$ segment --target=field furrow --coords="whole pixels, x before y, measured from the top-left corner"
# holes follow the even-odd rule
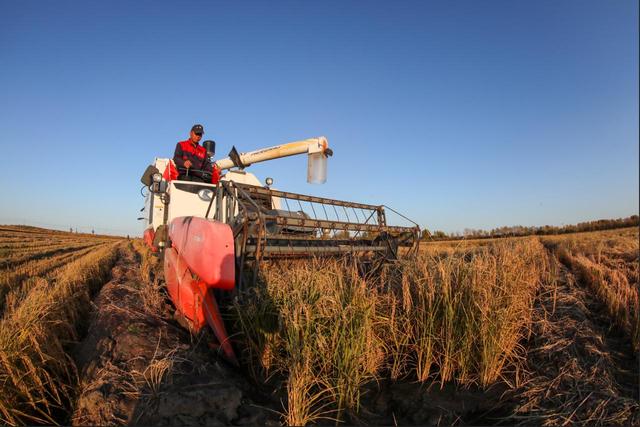
[[[51,285],[34,287],[9,317],[5,316],[0,322],[0,406],[0,422],[10,425],[39,424],[59,424],[60,412],[69,411],[77,382],[77,372],[71,358],[69,343],[77,340],[83,317],[87,316],[92,296],[105,281],[117,257],[117,250],[122,244],[116,241],[92,251],[86,256],[73,261],[60,270]]]
[[[5,301],[7,294],[12,291],[19,291],[24,281],[33,277],[46,278],[56,273],[57,268],[62,268],[71,261],[80,258],[92,252],[114,243],[103,244],[60,254],[52,257],[39,260],[24,264],[13,270],[0,273],[0,313],[4,312]]]
[[[6,237],[4,238],[0,238],[0,246],[3,247],[10,248],[23,246],[27,247],[40,244],[63,243],[67,242],[69,243],[86,241],[101,242],[113,242],[115,239],[105,238],[94,238],[86,236],[71,234],[73,235],[57,237],[59,236],[28,236],[30,237],[16,236],[13,238]]]
[[[524,387],[518,397],[520,401],[515,410],[524,425],[566,425],[568,420],[573,425],[636,425],[640,420],[640,406],[637,386],[640,379],[630,340],[613,331],[605,308],[587,287],[582,285],[572,272],[559,262],[555,260],[556,282],[542,286],[536,306],[533,325],[533,336],[529,345],[528,368],[525,372]]]
[[[25,251],[14,253],[10,256],[0,260],[0,270],[14,269],[25,263],[45,258],[49,258],[53,256],[97,246],[104,243],[96,242],[85,242],[80,244],[60,244],[36,248],[31,248]]]
[[[550,237],[542,241],[556,254],[560,262],[571,271],[581,285],[588,289],[595,298],[604,306],[613,324],[620,328],[631,340],[635,353],[640,355],[640,293],[639,266],[640,250],[638,246],[638,235],[627,230],[617,230],[604,233],[587,233],[578,239],[574,236]]]

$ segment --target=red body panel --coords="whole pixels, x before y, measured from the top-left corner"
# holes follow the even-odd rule
[[[233,235],[230,227],[226,224],[195,217],[181,217],[173,219],[169,227],[169,236],[173,246],[165,250],[164,259],[165,280],[168,292],[177,309],[189,322],[197,333],[206,323],[212,328],[228,360],[237,365],[237,362],[213,293],[213,289],[233,290],[235,283],[235,264]]]
[[[155,236],[155,232],[153,228],[149,228],[144,231],[143,235],[143,239],[144,241],[149,247],[153,252],[157,252],[157,248],[153,246],[153,241]]]
[[[174,248],[170,248],[165,251],[164,263],[165,279],[168,292],[178,311],[188,320],[195,332],[199,332],[205,324],[209,324],[220,344],[228,360],[237,365],[237,360],[229,339],[212,290],[211,286],[194,276],[187,266],[185,261]]]
[[[196,217],[178,217],[173,220],[169,227],[169,235],[173,246],[185,261],[188,267],[192,271],[211,288],[230,290],[235,287],[235,263],[233,234],[231,228],[226,224],[216,221],[212,221]]]
[[[200,297],[200,292],[198,288],[205,284],[193,278],[191,272],[183,258],[180,256],[174,248],[170,248],[165,251],[164,259],[165,267],[165,278],[168,292],[177,309],[190,321],[193,329],[197,332],[207,323],[202,309],[202,300]]]

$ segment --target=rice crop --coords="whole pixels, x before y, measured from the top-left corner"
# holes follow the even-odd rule
[[[484,396],[500,390],[493,405],[500,408],[500,418],[467,418],[455,409],[442,409],[453,414],[442,422],[556,425],[569,424],[630,424],[639,419],[637,396],[629,385],[638,377],[629,366],[639,345],[638,286],[639,268],[638,228],[551,236],[422,243],[417,254],[389,264],[367,264],[350,257],[263,262],[256,285],[219,302],[229,316],[228,327],[245,371],[282,401],[281,421],[289,426],[322,423],[372,423],[373,394],[382,393],[383,384],[416,385],[415,394],[433,395],[476,390]],[[125,249],[129,268],[120,262],[114,270],[126,278],[134,264],[141,311],[171,316],[162,282],[162,262],[138,239],[125,248],[119,241],[103,237],[0,226],[0,301],[5,307],[0,323],[0,422],[11,425],[42,423],[53,424],[69,419],[78,389],[78,373],[69,352],[81,336],[91,299]],[[172,359],[155,358],[139,371],[141,383],[157,397],[166,391],[160,385],[172,370]],[[395,422],[395,415],[389,410],[385,424]]]
[[[523,348],[519,343],[527,332],[537,285],[548,278],[547,254],[537,238],[497,242],[471,251],[423,251],[416,257],[384,269],[381,274],[363,274],[354,262],[347,259],[275,263],[264,269],[260,283],[236,302],[234,313],[246,344],[244,355],[257,379],[282,378],[287,385],[287,404],[283,417],[287,423],[302,424],[332,417],[341,418],[345,411],[358,413],[363,385],[386,377],[445,382],[454,380],[461,384],[491,385],[509,367],[513,368],[523,356]]]

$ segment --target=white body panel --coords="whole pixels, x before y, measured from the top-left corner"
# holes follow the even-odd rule
[[[143,212],[145,230],[151,228],[155,231],[162,224],[169,224],[175,217],[186,216],[205,217],[209,204],[209,200],[201,198],[198,193],[179,188],[186,186],[199,189],[210,189],[214,193],[217,185],[196,182],[175,180],[167,182],[163,179],[161,185],[166,187],[166,192],[170,201],[167,207],[159,194],[148,193],[145,198],[145,206]],[[230,170],[220,179],[258,186],[262,185],[255,175],[246,171]],[[169,159],[163,158],[156,158],[153,165],[162,173],[169,163]],[[214,202],[209,213],[209,219],[216,215],[216,203]],[[280,209],[280,200],[274,197],[272,209]]]

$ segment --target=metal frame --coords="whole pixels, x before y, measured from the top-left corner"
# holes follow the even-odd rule
[[[417,224],[413,227],[390,226],[386,224],[385,206],[372,205],[298,194],[229,181],[220,181],[207,210],[206,217],[211,213],[212,205],[217,203],[213,219],[229,224],[232,228],[235,244],[238,289],[242,289],[243,272],[246,261],[253,261],[253,281],[257,278],[258,263],[264,259],[338,255],[343,254],[380,254],[386,259],[396,259],[398,246],[410,247],[408,254],[417,251],[419,232]],[[266,205],[273,207],[272,198],[279,198],[284,210],[267,209]],[[297,204],[298,211],[291,209],[292,204]],[[318,212],[325,218],[320,218]]]

